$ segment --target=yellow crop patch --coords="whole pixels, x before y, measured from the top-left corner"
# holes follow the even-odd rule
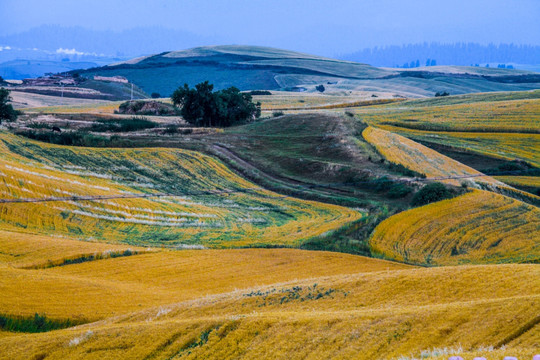
[[[15,359],[40,356],[53,359],[119,357],[126,358],[187,359],[301,359],[312,356],[342,359],[394,359],[404,356],[419,358],[444,347],[451,353],[498,354],[532,356],[536,350],[538,340],[526,333],[516,334],[517,324],[535,324],[539,307],[540,272],[537,265],[496,265],[492,266],[469,266],[374,272],[302,280],[243,290],[144,310],[75,328],[40,334],[17,335],[0,338],[0,345],[5,351],[0,357]]]
[[[387,219],[377,226],[370,241],[373,251],[391,259],[417,264],[442,265],[472,263],[537,262],[540,258],[540,211],[537,207],[500,195],[480,190],[477,190],[459,197],[434,203],[421,207],[402,212]]]
[[[464,178],[464,180],[471,181],[477,181],[482,183],[503,185],[489,176],[484,176],[479,172],[450,158],[411,140],[404,137],[382,129],[368,127],[363,131],[362,136],[369,142],[376,147],[379,152],[387,159],[391,162],[402,165],[410,169],[423,174],[429,177],[471,176],[471,178]],[[450,179],[441,181],[456,185],[460,184],[460,179]]]

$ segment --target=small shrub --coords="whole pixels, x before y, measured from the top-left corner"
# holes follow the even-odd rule
[[[402,198],[406,196],[412,192],[412,189],[404,184],[394,184],[387,194],[387,197],[394,199]]]
[[[284,112],[282,111],[276,111],[272,113],[273,117],[277,117],[285,115],[284,114]]]
[[[321,85],[316,86],[316,90],[322,93],[326,90],[325,89],[324,85],[321,84]]]
[[[157,127],[158,124],[147,119],[142,117],[134,117],[130,119],[100,119],[93,123],[91,129],[92,131],[101,132],[111,131],[114,132],[128,132],[142,130]]]
[[[121,104],[116,112],[120,114],[145,115],[151,115],[172,116],[179,115],[179,110],[172,105],[153,100],[151,101],[139,100],[137,101],[127,101]],[[152,96],[159,95],[158,93],[153,93]]]
[[[271,95],[273,94],[269,91],[265,90],[254,90],[249,93],[254,96],[255,95]]]
[[[444,185],[441,183],[435,182],[427,185],[420,189],[413,197],[412,202],[411,202],[413,206],[420,206],[450,198],[453,196],[452,192]]]
[[[33,129],[51,129],[51,125],[45,122],[34,122],[29,124],[26,126]]]
[[[166,134],[174,134],[178,133],[178,127],[176,125],[172,124],[168,124],[163,132]]]
[[[16,317],[8,315],[0,314],[0,329],[7,331],[14,332],[37,333],[70,327],[80,324],[82,322],[75,322],[68,320],[57,321],[49,319],[44,315],[36,314],[32,317]]]

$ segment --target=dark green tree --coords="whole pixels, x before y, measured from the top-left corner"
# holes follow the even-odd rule
[[[252,102],[251,94],[241,93],[239,89],[232,87],[224,90],[213,92],[213,85],[207,81],[196,85],[194,89],[185,84],[174,92],[171,97],[173,104],[181,107],[181,113],[185,120],[196,126],[210,127],[215,126],[231,126],[238,123],[256,118],[260,116],[260,103],[256,104]]]
[[[322,93],[323,91],[324,93],[325,89],[324,85],[321,84],[321,85],[316,86],[316,90]]]
[[[11,100],[11,99],[9,95],[10,91],[4,88],[0,88],[0,123],[4,120],[8,121],[12,121],[16,120],[17,116],[17,111],[13,109],[12,105],[7,103]]]

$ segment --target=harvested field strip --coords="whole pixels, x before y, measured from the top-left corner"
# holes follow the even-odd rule
[[[529,187],[540,187],[540,176],[497,176],[496,179],[502,182],[506,183],[510,185]]]
[[[540,134],[496,133],[448,132],[435,132],[412,130],[387,126],[382,126],[381,128],[404,135],[414,140],[444,145],[452,148],[464,150],[484,155],[501,159],[510,160],[520,159],[529,163],[536,167],[540,167]]]
[[[490,102],[483,102],[442,106],[421,107],[417,108],[410,107],[390,108],[382,112],[362,112],[362,119],[373,125],[387,125],[416,130],[453,132],[502,133],[523,133],[540,134],[540,99],[521,100]]]

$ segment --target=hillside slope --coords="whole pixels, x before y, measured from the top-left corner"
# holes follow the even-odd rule
[[[362,216],[358,211],[338,206],[288,198],[268,191],[239,177],[216,159],[196,152],[177,149],[119,149],[68,147],[40,143],[0,132],[0,197],[4,199],[0,205],[0,223],[2,228],[44,234],[53,234],[112,242],[179,247],[192,245],[214,247],[259,246],[264,244],[298,246],[306,239],[326,233]],[[91,197],[106,197],[94,201]],[[12,202],[27,199],[24,203]],[[45,199],[54,201],[41,202]]]
[[[138,58],[121,63],[77,72],[88,77],[95,75],[112,76],[117,75],[124,76],[148,93],[156,92],[167,97],[179,86],[186,82],[192,86],[207,79],[219,89],[235,86],[242,90],[256,89],[306,91],[316,92],[315,85],[324,84],[328,92],[361,91],[387,93],[410,97],[433,96],[436,91],[447,91],[453,94],[486,91],[504,91],[536,89],[540,87],[540,75],[531,72],[495,69],[481,69],[465,67],[439,67],[432,69],[411,70],[378,68],[364,64],[331,59],[279,49],[251,46],[230,45],[201,47],[180,51],[174,51]]]

